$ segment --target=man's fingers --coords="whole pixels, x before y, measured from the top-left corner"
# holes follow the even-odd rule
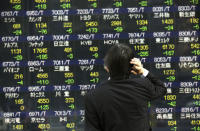
[[[136,72],[137,71],[131,70],[131,74],[132,73],[135,75],[139,74]]]
[[[138,73],[142,70],[142,67],[140,66],[134,66],[132,69]]]
[[[131,72],[136,75],[138,74],[142,74],[143,72],[143,66],[140,60],[136,58],[132,59],[131,58],[130,64],[133,64],[132,69],[132,71]]]
[[[139,59],[135,58],[133,59],[131,59],[130,63],[137,66],[142,66],[142,64]]]

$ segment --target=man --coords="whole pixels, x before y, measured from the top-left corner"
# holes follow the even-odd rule
[[[101,84],[98,88],[88,93],[85,98],[85,131],[149,131],[150,129],[148,114],[148,101],[158,98],[162,97],[166,93],[166,89],[161,81],[156,78],[147,70],[143,67],[139,59],[133,58],[134,56],[132,50],[127,46],[123,44],[116,44],[110,48],[106,55],[104,59],[105,66],[105,70],[109,73],[110,79]],[[135,75],[140,75],[140,78],[128,78],[131,73]]]

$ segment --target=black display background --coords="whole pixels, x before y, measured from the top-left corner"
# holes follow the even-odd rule
[[[38,73],[48,73],[48,79],[50,83],[46,85],[45,89],[44,93],[46,98],[50,100],[48,113],[45,117],[45,123],[51,125],[50,131],[83,131],[84,123],[84,115],[79,113],[84,110],[84,106],[83,102],[84,96],[80,93],[87,93],[90,89],[82,91],[78,88],[81,85],[97,85],[108,78],[108,74],[103,70],[103,62],[102,60],[106,51],[113,45],[105,44],[105,40],[111,40],[113,39],[103,39],[102,34],[117,33],[111,25],[111,21],[122,21],[123,32],[120,34],[120,38],[114,38],[113,41],[121,43],[129,43],[131,38],[127,38],[127,33],[142,32],[140,29],[143,25],[137,25],[137,20],[148,20],[147,31],[145,31],[144,44],[129,44],[138,58],[143,58],[138,54],[143,50],[136,50],[134,46],[141,45],[149,45],[148,51],[149,55],[145,57],[147,61],[143,61],[145,68],[152,72],[164,82],[171,82],[165,78],[170,75],[163,75],[164,68],[157,69],[154,60],[157,57],[172,57],[173,60],[166,63],[171,63],[171,68],[167,69],[174,69],[176,79],[173,81],[172,92],[166,95],[176,95],[176,107],[172,107],[168,105],[169,101],[165,100],[164,97],[151,103],[150,114],[153,131],[168,131],[173,130],[184,131],[188,131],[195,127],[198,129],[199,125],[190,125],[192,119],[186,119],[182,120],[180,116],[182,107],[198,107],[193,104],[194,103],[193,94],[179,94],[180,82],[199,82],[193,79],[192,68],[180,68],[179,63],[180,65],[179,56],[196,56],[190,52],[192,52],[191,43],[197,43],[200,41],[181,43],[177,35],[179,31],[200,31],[193,28],[194,24],[190,23],[190,17],[179,18],[178,6],[192,6],[191,2],[186,0],[182,1],[174,0],[169,12],[170,16],[169,18],[154,18],[154,14],[151,7],[165,7],[167,6],[164,0],[148,0],[148,6],[146,7],[144,12],[135,13],[136,14],[143,15],[143,18],[135,18],[131,19],[129,15],[133,13],[128,14],[125,10],[128,8],[134,7],[143,8],[139,5],[140,0],[117,0],[123,3],[122,7],[120,7],[119,19],[104,20],[102,15],[109,15],[101,13],[101,9],[110,8],[117,8],[112,4],[117,1],[111,0],[92,1],[88,2],[87,0],[72,0],[70,3],[72,7],[68,10],[72,13],[68,15],[68,22],[72,22],[72,35],[66,32],[67,28],[63,27],[63,21],[53,21],[53,17],[51,14],[51,10],[63,10],[60,6],[62,3],[58,0],[46,0],[47,9],[42,17],[42,22],[29,22],[28,17],[25,15],[26,11],[39,10],[35,7],[37,3],[33,1],[22,0],[21,4],[22,8],[19,12],[24,15],[14,16],[15,22],[8,23],[4,21],[11,16],[1,16],[0,21],[0,36],[1,40],[0,49],[0,60],[1,64],[0,75],[0,106],[0,130],[13,131],[13,125],[21,124],[19,123],[5,124],[3,114],[7,112],[22,112],[23,115],[20,116],[21,122],[24,131],[35,131],[40,130],[38,127],[38,123],[31,123],[31,119],[28,115],[29,112],[42,111],[36,107],[42,104],[37,103],[37,98],[31,98],[29,94],[33,93],[28,91],[28,87],[33,86],[44,86],[36,82],[41,79],[36,77]],[[71,86],[71,90],[68,91],[70,97],[75,99],[73,113],[71,116],[67,116],[68,120],[67,122],[59,122],[59,117],[54,115],[53,111],[65,111],[70,109],[69,104],[65,103],[65,91],[60,91],[62,97],[55,97],[56,93],[54,89],[54,85],[61,85],[66,86],[64,74],[68,71],[60,72],[54,71],[56,67],[51,64],[53,60],[71,60],[69,67],[69,72],[73,72],[75,82]],[[40,61],[36,56],[41,54],[34,53],[33,48],[48,48],[47,56],[48,55],[45,66],[37,66],[44,70],[41,72],[38,71],[30,72],[26,61]],[[37,23],[47,23],[47,35],[44,35],[45,39],[42,47],[29,47],[30,41],[25,40],[27,36],[37,36],[41,35],[35,25]],[[8,61],[17,61],[13,57],[18,54],[11,54],[11,49],[21,49],[23,58],[20,62],[20,69],[18,73],[7,73],[3,71],[7,68],[2,66],[2,63]],[[22,32],[20,36],[20,41],[17,42],[18,47],[8,48],[3,47],[6,42],[2,42],[2,37],[9,36],[15,36],[14,33],[13,24],[20,24]],[[81,40],[77,39],[77,34],[91,34],[86,31],[85,23],[88,21],[98,21],[98,33],[94,33],[97,39]],[[18,99],[24,99],[24,110],[20,111],[20,105],[17,105],[14,98],[8,99],[5,96],[5,92],[3,92],[3,87],[16,87],[21,86]],[[65,47],[55,47],[54,43],[51,39],[52,35],[70,35],[69,46]],[[173,108],[173,119],[157,120],[156,108]],[[156,43],[156,38],[152,37],[153,32],[170,32],[171,36],[163,38],[169,38],[171,41],[164,43]],[[95,67],[90,71],[81,71],[81,65],[77,61],[82,59],[87,60],[96,59],[95,64],[90,65]],[[94,9],[99,13],[89,14],[92,18],[89,20],[80,20],[80,17],[85,15],[76,14],[77,9]],[[175,44],[174,55],[170,56],[164,56],[162,46],[164,44]],[[11,1],[2,1],[0,7],[1,14],[4,11],[15,11],[13,7],[17,4],[8,3]],[[171,31],[166,31],[165,27],[169,24],[162,24],[162,19],[174,19],[173,30]],[[95,83],[91,82],[90,72],[99,72],[99,82]],[[13,78],[13,74],[23,74],[23,86],[19,85],[17,80]],[[92,40],[92,45],[81,45],[81,41],[88,41]],[[75,128],[66,128],[66,124],[75,122]],[[93,52],[89,51],[89,47],[98,47],[98,52]],[[193,4],[196,6],[195,14],[196,12],[195,18],[199,18],[198,14],[199,10],[198,5]],[[167,121],[175,121],[178,123],[174,126],[169,126]],[[72,52],[68,53],[64,52],[64,48],[68,48],[72,48]],[[98,8],[92,8],[91,5],[93,2],[97,2]],[[71,59],[67,56],[71,53],[73,54],[73,58]],[[94,53],[98,53],[98,59],[94,58]],[[197,55],[197,61],[199,64],[199,55]],[[198,33],[195,37],[199,37]],[[142,39],[142,37],[138,37],[138,39]]]

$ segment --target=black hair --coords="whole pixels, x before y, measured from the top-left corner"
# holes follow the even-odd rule
[[[134,55],[133,52],[130,47],[124,44],[116,44],[110,48],[106,54],[104,58],[104,66],[105,66],[109,69],[109,73],[111,78],[117,77],[122,78],[128,78],[130,74],[131,67],[130,60],[133,59]]]

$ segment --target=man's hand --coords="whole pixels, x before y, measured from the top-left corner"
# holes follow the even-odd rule
[[[144,73],[144,69],[142,64],[140,60],[136,58],[132,59],[131,58],[130,64],[134,64],[133,65],[131,72],[132,73],[135,75],[142,75]]]

